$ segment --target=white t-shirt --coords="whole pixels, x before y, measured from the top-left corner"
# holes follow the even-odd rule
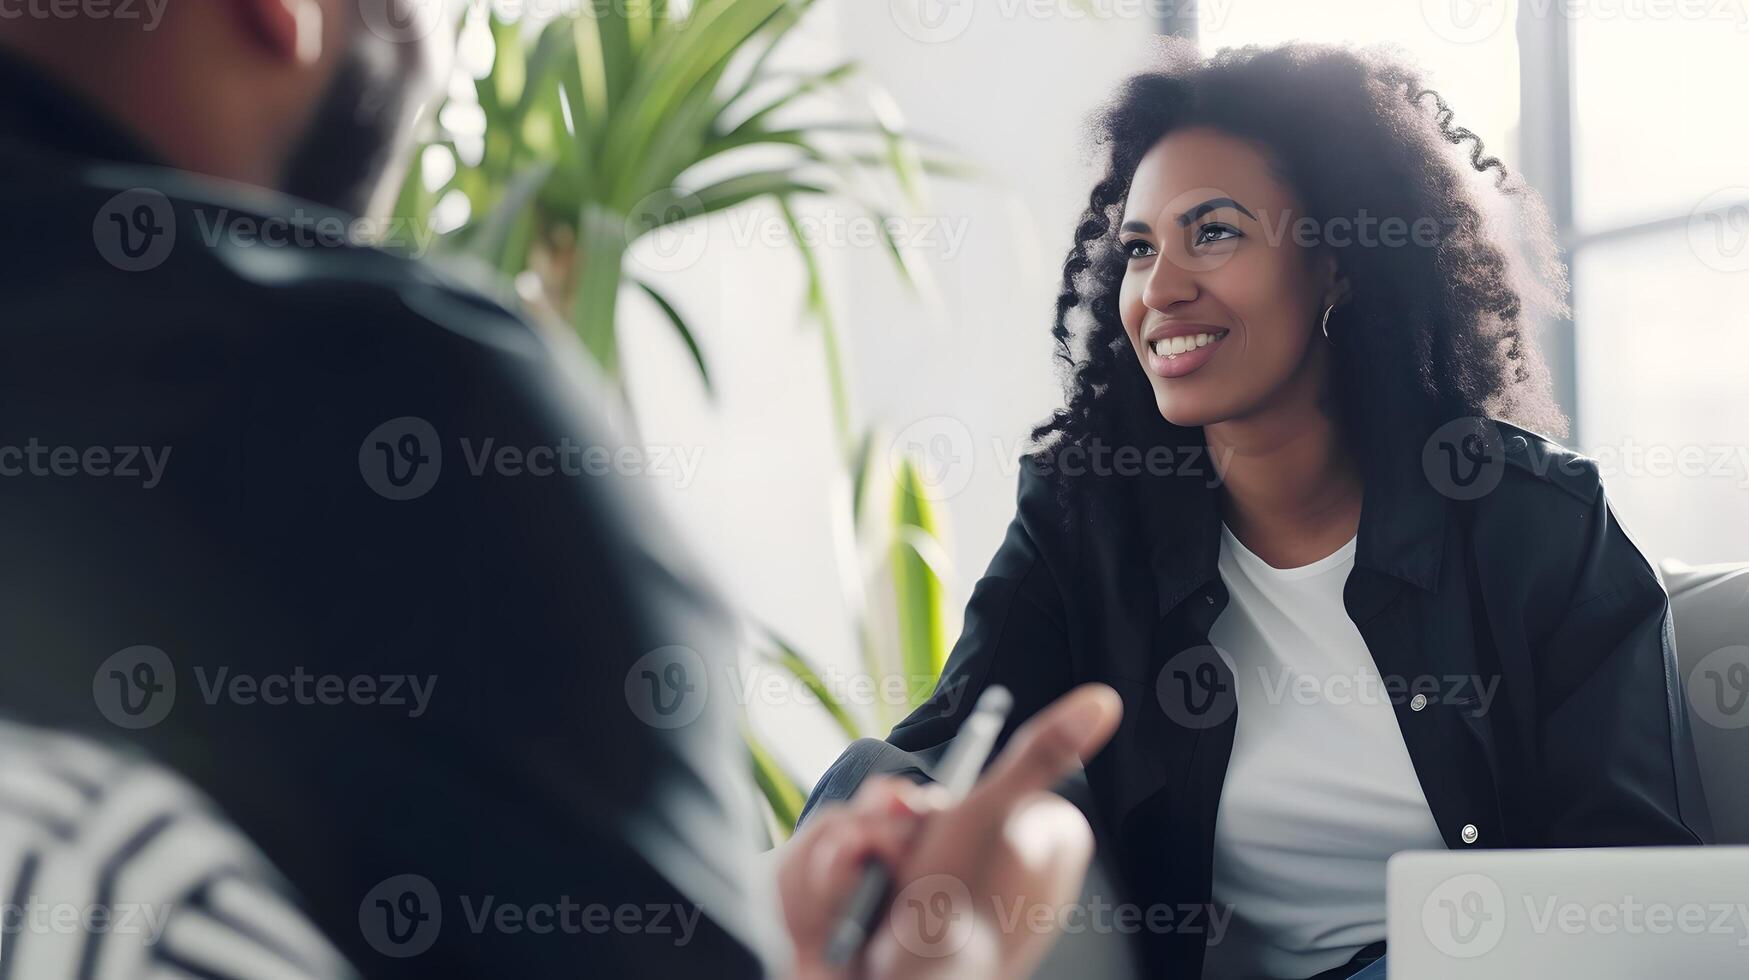
[[[1276,570],[1250,551],[1223,525],[1219,569],[1231,599],[1210,630],[1210,642],[1231,659],[1237,695],[1237,728],[1215,824],[1212,901],[1231,922],[1206,957],[1203,977],[1305,978],[1348,961],[1359,948],[1385,938],[1385,861],[1398,850],[1446,848],[1411,764],[1390,700],[1365,642],[1345,610],[1342,591],[1354,562],[1356,539],[1310,565]]]

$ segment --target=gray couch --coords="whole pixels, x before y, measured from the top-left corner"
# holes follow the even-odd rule
[[[1691,566],[1675,560],[1666,560],[1659,569],[1671,602],[1679,666],[1687,698],[1697,756],[1718,844],[1749,844],[1749,563]]]

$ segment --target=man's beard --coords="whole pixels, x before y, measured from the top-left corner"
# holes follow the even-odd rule
[[[385,70],[372,63],[371,52],[361,48],[351,52],[338,69],[334,79],[301,138],[288,158],[280,188],[286,193],[355,215],[367,215],[388,177],[400,178],[388,170],[404,161],[407,148],[400,145],[422,92],[416,91],[418,72]]]

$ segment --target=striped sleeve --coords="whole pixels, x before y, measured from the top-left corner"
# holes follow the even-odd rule
[[[213,980],[302,980],[357,977],[355,972],[298,909],[282,879],[262,855],[193,788],[167,769],[81,739],[0,721],[0,980],[120,980],[143,977]]]

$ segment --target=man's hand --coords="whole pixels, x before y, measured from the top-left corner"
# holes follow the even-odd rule
[[[1054,939],[1058,909],[1076,900],[1093,850],[1092,831],[1076,807],[1047,790],[1107,743],[1121,715],[1121,701],[1110,687],[1089,683],[1070,692],[1022,725],[976,787],[957,805],[947,806],[941,786],[916,786],[899,777],[869,779],[850,802],[821,810],[785,848],[777,879],[787,926],[796,950],[798,974],[807,980],[828,978],[1019,977],[1034,969]],[[861,956],[846,971],[829,968],[822,959],[827,937],[869,856],[895,869],[892,902]]]

